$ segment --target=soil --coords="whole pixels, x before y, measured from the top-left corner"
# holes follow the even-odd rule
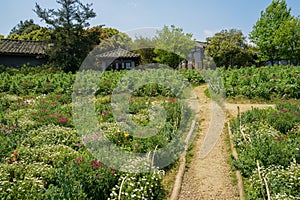
[[[191,163],[189,163],[183,179],[179,200],[231,200],[240,199],[239,197],[237,185],[233,183],[234,172],[229,162],[231,153],[230,146],[228,139],[228,135],[226,131],[222,131],[213,149],[204,157],[199,154],[201,151],[201,146],[206,138],[206,134],[209,130],[213,116],[211,100],[203,93],[208,86],[205,85],[195,88],[195,94],[197,97],[200,104],[200,111],[199,115],[200,119],[199,130],[193,142],[194,147],[191,151],[192,154]],[[238,115],[238,106],[241,112],[257,107],[262,108],[274,105],[258,104],[225,104],[226,110],[226,120],[227,120]]]

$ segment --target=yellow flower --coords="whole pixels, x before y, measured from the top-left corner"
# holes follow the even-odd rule
[[[124,133],[124,137],[127,138],[131,135],[127,133]]]

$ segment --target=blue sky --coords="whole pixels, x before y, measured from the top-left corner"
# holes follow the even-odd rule
[[[194,38],[203,41],[208,36],[213,36],[213,34],[223,29],[235,28],[241,30],[247,36],[258,19],[261,11],[265,9],[271,2],[271,0],[105,0],[81,0],[85,3],[93,3],[93,8],[98,16],[90,21],[92,26],[104,24],[108,27],[113,27],[125,32],[130,30],[148,27],[160,28],[165,25],[170,25],[174,24],[177,27],[183,28],[184,32],[193,34]],[[1,4],[0,11],[0,17],[1,23],[0,30],[0,34],[7,35],[10,31],[20,20],[33,19],[37,23],[43,25],[33,11],[36,2],[43,8],[57,8],[57,4],[55,0],[9,0]],[[300,0],[287,0],[288,7],[292,8],[292,14],[296,16],[300,15]]]

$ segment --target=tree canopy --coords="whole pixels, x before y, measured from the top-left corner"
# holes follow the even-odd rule
[[[25,33],[20,35],[16,33],[11,34],[7,36],[7,39],[24,40],[33,40],[42,41],[46,41],[51,39],[51,36],[52,30],[49,29],[44,27],[39,27],[41,28],[32,31],[28,33]]]
[[[282,38],[280,38],[279,29],[286,29],[282,27],[285,26],[292,20],[291,9],[287,7],[286,0],[272,0],[272,3],[267,7],[265,11],[262,11],[259,19],[254,26],[252,31],[249,36],[251,41],[256,44],[259,49],[259,59],[262,61],[271,61],[272,65],[274,64],[274,61],[280,59],[282,56],[282,52],[280,46],[282,47]],[[289,32],[285,34],[290,34]]]
[[[57,67],[66,71],[70,71],[74,72],[78,70],[83,60],[96,43],[100,33],[95,31],[94,31],[89,34],[84,29],[89,27],[89,20],[97,15],[96,14],[91,7],[93,4],[84,4],[77,0],[58,0],[56,1],[60,6],[60,8],[56,10],[52,9],[42,9],[37,3],[34,11],[38,16],[43,21],[53,30],[51,34],[51,38],[48,42],[53,44],[53,46],[48,52],[49,59],[50,63]]]
[[[167,65],[174,68],[178,67],[178,65],[182,60],[187,59],[189,54],[190,54],[191,50],[195,45],[195,40],[192,39],[192,34],[190,33],[184,33],[182,28],[178,28],[173,25],[169,26],[171,27],[165,26],[164,26],[162,30],[158,31],[157,35],[156,35],[153,40],[155,45],[154,54],[155,52],[156,56],[154,59],[156,62]]]
[[[242,32],[239,30],[233,29],[228,30],[223,30],[217,33],[212,37],[207,38],[208,45],[206,50],[213,59],[217,66],[224,66],[228,67],[229,66],[233,67],[234,66],[251,65],[253,60],[253,54],[250,48],[247,44],[245,39],[246,39]]]
[[[32,19],[28,19],[30,20],[21,21],[13,28],[12,29],[9,34],[10,35],[25,35],[31,33],[32,31],[39,30],[41,28],[38,24],[34,23],[34,20]]]

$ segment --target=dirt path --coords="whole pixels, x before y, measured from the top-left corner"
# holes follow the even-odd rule
[[[209,127],[212,115],[211,108],[212,110],[210,99],[205,96],[204,91],[207,88],[205,84],[204,86],[196,87],[195,92],[198,98],[200,105],[200,130],[195,138],[194,144],[192,161],[189,165],[188,169],[185,173],[179,198],[179,200],[232,200],[239,199],[238,190],[236,186],[234,186],[232,182],[231,167],[228,162],[230,155],[230,148],[228,142],[226,142],[226,134],[222,132],[216,144],[211,152],[205,158],[200,158],[199,153]],[[239,106],[241,112],[251,109],[254,107],[265,107],[270,105],[250,104],[226,104],[226,109],[229,114],[233,116],[237,116],[238,111],[237,107]]]

